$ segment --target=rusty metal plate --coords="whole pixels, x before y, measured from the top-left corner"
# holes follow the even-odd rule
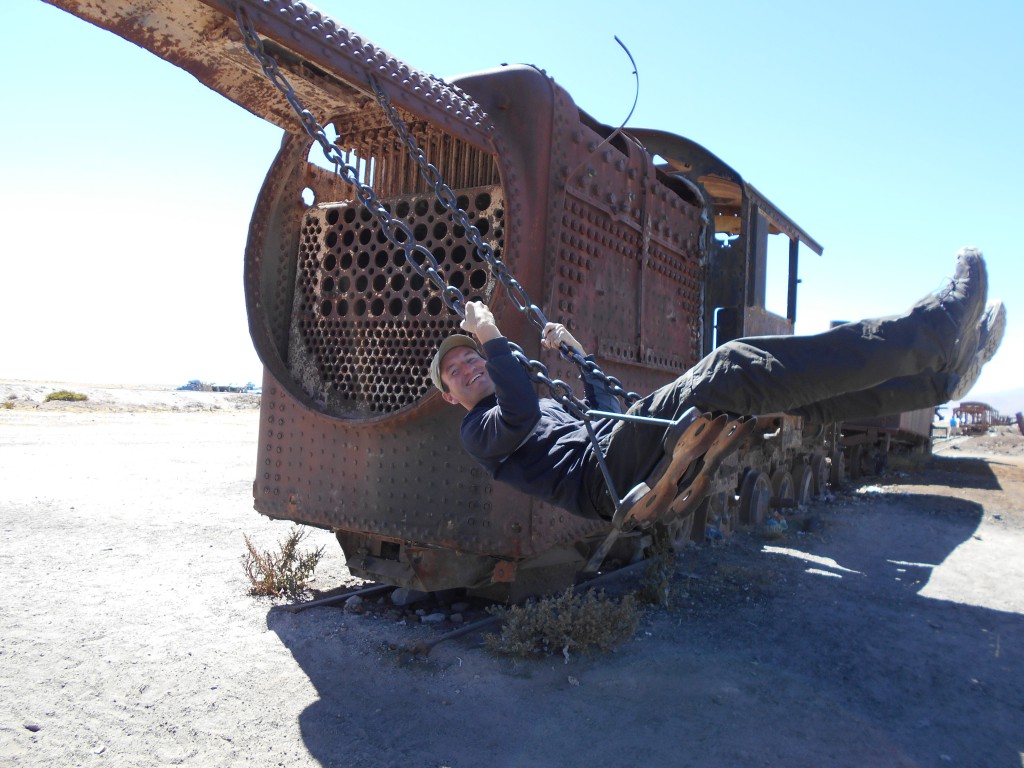
[[[405,252],[385,239],[378,222],[358,203],[343,202],[320,205],[307,212],[300,236],[294,305],[290,325],[289,365],[291,373],[311,398],[322,403],[325,414],[342,418],[374,419],[413,407],[433,389],[428,374],[430,359],[442,339],[458,329],[458,318],[448,312],[437,292],[407,262]],[[384,204],[412,230],[418,241],[432,251],[449,283],[460,289],[470,300],[488,300],[496,283],[448,212],[429,195],[385,200]],[[504,200],[499,186],[462,191],[461,202],[472,222],[500,254],[504,243]]]

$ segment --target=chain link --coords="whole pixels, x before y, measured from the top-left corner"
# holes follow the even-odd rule
[[[434,195],[451,215],[453,220],[464,230],[479,259],[489,265],[517,309],[538,331],[543,332],[548,321],[540,307],[533,303],[522,284],[512,276],[504,262],[496,256],[490,243],[483,239],[479,229],[469,220],[469,214],[458,205],[458,196],[445,182],[440,172],[427,158],[376,78],[371,75],[370,82],[381,108],[418,167],[423,180],[434,190]],[[629,406],[641,398],[636,392],[627,392],[617,378],[608,375],[592,360],[588,360],[577,350],[563,342],[558,349],[563,359],[575,364],[583,371],[605,383],[609,390]],[[532,370],[537,361],[530,360],[528,367]]]
[[[259,63],[268,80],[282,93],[298,117],[305,131],[319,146],[339,177],[355,188],[356,197],[378,222],[389,241],[402,249],[410,266],[437,290],[448,310],[465,319],[465,296],[458,288],[446,283],[437,260],[429,250],[417,242],[407,224],[393,216],[381,202],[372,187],[360,179],[358,170],[347,162],[345,155],[327,136],[325,130],[302,102],[274,59],[264,50],[263,42],[240,4],[236,9],[236,19],[247,50]],[[541,309],[531,301],[523,286],[513,277],[463,209],[458,206],[457,195],[444,181],[438,169],[429,162],[384,92],[376,78],[371,75],[370,82],[376,98],[438,200],[449,212],[456,224],[464,229],[479,258],[487,264],[503,285],[515,306],[540,332],[548,322]],[[526,370],[530,379],[547,387],[553,398],[575,416],[585,421],[589,420],[586,404],[576,398],[571,387],[563,381],[551,378],[545,365],[539,361],[530,359],[518,344],[509,342],[513,355]],[[559,351],[562,357],[606,384],[613,393],[630,405],[640,399],[638,393],[626,392],[618,380],[603,373],[595,363],[584,358],[579,351],[562,343]]]
[[[236,18],[247,49],[260,64],[265,75],[284,96],[300,120],[306,133],[318,144],[327,160],[334,165],[335,173],[355,188],[358,200],[378,221],[389,240],[402,249],[409,264],[436,288],[447,308],[464,318],[465,296],[456,288],[447,284],[441,275],[439,264],[431,252],[415,240],[412,232],[403,220],[394,218],[380,201],[373,188],[360,179],[358,170],[347,162],[344,153],[328,138],[324,129],[301,101],[287,79],[280,71],[276,62],[264,49],[263,43],[244,10],[239,6],[236,11]]]

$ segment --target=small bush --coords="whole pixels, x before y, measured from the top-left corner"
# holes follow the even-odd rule
[[[3,402],[2,407],[5,409],[13,409],[15,405],[14,401],[9,399]]]
[[[243,557],[243,567],[252,585],[248,593],[255,596],[296,597],[307,588],[307,584],[324,552],[324,547],[312,551],[300,552],[299,545],[308,532],[296,526],[279,546],[279,552],[275,554],[268,551],[259,552],[248,536],[244,535],[247,552]]]
[[[569,653],[588,652],[595,647],[602,651],[607,651],[631,637],[636,629],[640,615],[632,595],[627,595],[619,601],[607,597],[602,593],[588,592],[584,595],[574,594],[570,587],[562,595],[549,597],[519,606],[491,609],[492,613],[501,616],[503,621],[501,634],[487,634],[484,639],[488,649],[498,653],[522,657],[561,654],[568,660]]]
[[[672,582],[676,572],[676,561],[675,554],[669,550],[663,550],[652,555],[649,560],[638,595],[640,602],[665,608],[669,607],[670,602]]]
[[[673,532],[667,525],[657,524],[652,529],[652,542],[648,552],[648,563],[638,593],[638,598],[641,603],[658,606],[665,608],[669,607],[673,581],[676,571],[676,546]]]
[[[55,401],[84,401],[88,399],[87,395],[67,390],[59,390],[47,394],[43,402]]]

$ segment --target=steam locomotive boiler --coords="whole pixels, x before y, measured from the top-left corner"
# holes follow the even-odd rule
[[[540,348],[538,335],[423,175],[400,133],[403,125],[492,249],[547,317],[565,323],[607,372],[642,393],[681,375],[717,344],[744,335],[793,332],[800,246],[820,255],[822,247],[717,156],[687,139],[659,130],[615,130],[594,120],[550,77],[532,66],[510,66],[442,81],[412,68],[304,4],[279,0],[111,0],[101,8],[81,0],[51,0],[55,4],[153,51],[286,132],[253,212],[245,256],[244,285],[252,340],[265,368],[253,494],[258,513],[335,531],[354,575],[427,591],[459,587],[502,598],[560,589],[574,580],[608,533],[608,523],[581,519],[495,483],[461,450],[458,434],[462,411],[442,401],[426,374],[436,345],[459,326],[437,286],[425,278],[346,182],[324,161],[314,132],[320,129],[387,212],[432,253],[447,284],[491,306],[502,329],[560,380],[576,381],[575,367]],[[665,525],[676,540],[762,520],[774,508],[803,502],[842,471],[841,434],[834,428],[779,415],[765,419],[717,473],[711,492],[695,512]],[[788,309],[785,318],[765,309],[767,246],[771,237],[788,240]],[[642,558],[652,536],[640,528],[620,538],[609,558]],[[242,31],[248,23],[259,37],[264,60],[250,56]],[[397,127],[382,108],[378,89],[400,117]]]

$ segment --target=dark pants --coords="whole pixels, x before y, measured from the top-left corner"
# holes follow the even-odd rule
[[[886,415],[942,404],[959,379],[948,371],[957,349],[957,326],[934,297],[926,297],[903,315],[845,324],[816,335],[751,337],[724,343],[686,373],[637,402],[628,412],[675,420],[690,407],[742,416],[784,412],[815,422],[831,422],[854,418]],[[662,456],[663,427],[622,421],[601,439],[603,451],[618,494],[623,495],[647,477]],[[587,477],[591,498],[596,501],[605,483],[595,470]]]

